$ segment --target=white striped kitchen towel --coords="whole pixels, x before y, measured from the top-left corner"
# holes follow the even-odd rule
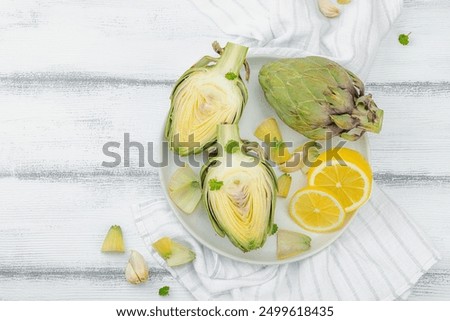
[[[406,297],[409,290],[417,281],[438,259],[439,255],[417,226],[413,223],[407,215],[375,185],[371,199],[359,212],[348,228],[336,242],[312,257],[299,262],[274,266],[254,265],[235,261],[219,255],[200,244],[184,229],[164,199],[154,200],[140,204],[134,208],[135,220],[139,233],[150,250],[151,244],[162,237],[168,236],[191,247],[197,255],[193,263],[174,268],[168,267],[163,259],[152,250],[153,257],[164,267],[199,300],[389,300]]]
[[[371,199],[359,212],[348,228],[338,240],[321,252],[301,262],[272,266],[253,265],[239,262],[221,256],[198,243],[182,226],[164,199],[154,200],[135,206],[133,212],[138,230],[148,248],[161,237],[168,236],[188,244],[198,255],[193,263],[171,269],[155,252],[151,251],[157,261],[164,267],[199,300],[389,300],[406,297],[417,280],[439,259],[439,255],[417,226],[411,220],[384,192],[375,185]],[[320,14],[315,0],[285,0],[281,1],[255,0],[238,1],[234,0],[192,0],[203,13],[210,18],[228,35],[233,36],[233,40],[251,46],[251,54],[272,54],[280,56],[301,56],[312,54],[326,56],[344,65],[358,74],[364,79],[367,74],[376,49],[384,35],[400,12],[402,0],[354,0],[351,4],[342,7],[342,16],[329,20]]]

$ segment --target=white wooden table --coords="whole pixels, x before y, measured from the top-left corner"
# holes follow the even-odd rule
[[[191,299],[191,295],[153,261],[136,232],[130,212],[130,205],[162,194],[156,170],[149,166],[140,169],[135,161],[130,168],[119,167],[110,169],[101,166],[103,143],[110,141],[123,142],[123,133],[128,132],[133,140],[144,142],[156,141],[161,128],[155,125],[155,119],[163,119],[168,107],[168,98],[173,82],[195,59],[210,51],[210,44],[214,39],[225,41],[217,28],[186,1],[53,0],[31,1],[1,0],[0,5],[0,299],[108,299],[159,300],[158,289],[166,284],[171,287],[170,299]],[[383,134],[371,137],[372,157],[376,180],[418,223],[429,235],[444,257],[415,285],[410,300],[450,299],[450,43],[448,35],[450,28],[450,2],[445,0],[406,0],[403,14],[381,46],[368,81],[368,91],[372,92],[379,106],[386,111]],[[143,286],[132,286],[124,280],[124,266],[129,255],[106,255],[99,252],[105,234],[111,224],[120,224],[124,230],[127,248],[139,250],[151,263],[151,280]],[[411,32],[411,45],[404,47],[397,42],[397,34]]]

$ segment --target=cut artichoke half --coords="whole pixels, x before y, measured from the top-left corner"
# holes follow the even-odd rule
[[[209,159],[200,172],[200,176],[203,193],[203,200],[212,225],[218,235],[227,236],[233,245],[245,252],[262,247],[272,230],[277,190],[277,179],[271,167],[264,158],[262,151],[257,143],[245,143],[240,139],[238,124],[223,124],[218,126],[218,155]]]
[[[205,56],[182,75],[174,86],[171,96],[171,107],[166,121],[165,136],[171,149],[183,156],[195,153],[199,153],[216,141],[216,128],[219,123],[238,123],[248,98],[247,88],[240,76],[240,70],[244,64],[249,74],[245,60],[248,48],[240,45],[228,42],[224,49],[215,42],[212,47],[221,55],[217,58]]]
[[[185,213],[190,214],[194,211],[200,201],[202,193],[201,192],[200,183],[198,177],[189,165],[185,164],[184,166],[176,170],[171,177],[169,181],[168,187],[169,195],[173,202]]]
[[[175,241],[168,237],[164,237],[152,244],[153,249],[165,260],[168,266],[172,267],[182,265],[190,262],[194,260],[196,256],[194,252],[185,246]]]
[[[311,245],[311,238],[308,236],[297,232],[281,229],[277,232],[277,258],[281,260],[296,256],[310,249]]]

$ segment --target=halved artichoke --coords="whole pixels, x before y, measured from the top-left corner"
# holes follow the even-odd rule
[[[247,89],[240,76],[241,67],[246,63],[245,58],[249,48],[229,42],[223,49],[215,42],[212,47],[220,54],[219,58],[205,56],[182,75],[175,85],[171,95],[171,106],[165,128],[165,136],[169,143],[171,149],[183,156],[200,152],[216,141],[216,125],[223,123],[237,123],[247,102],[248,94]],[[247,75],[249,71],[246,64]]]
[[[263,152],[256,143],[245,143],[240,139],[238,124],[223,124],[218,126],[218,156],[209,159],[200,172],[200,177],[203,190],[203,199],[211,222],[217,234],[223,237],[226,235],[235,246],[245,252],[262,247],[272,230],[277,190],[277,179],[271,167],[263,157]],[[254,151],[258,155],[251,155]]]

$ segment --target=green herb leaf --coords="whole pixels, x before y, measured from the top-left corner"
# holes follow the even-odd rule
[[[234,140],[230,140],[225,147],[226,152],[230,154],[234,153],[235,152],[239,149],[239,142],[238,142]]]
[[[407,33],[409,34],[400,34],[398,38],[399,43],[405,46],[409,44],[409,35],[412,33]]]
[[[159,295],[162,296],[168,296],[169,294],[170,287],[169,286],[165,286],[159,289]]]
[[[273,235],[277,233],[278,229],[278,228],[277,224],[273,224],[272,229],[270,235]]]
[[[231,72],[229,72],[225,74],[225,78],[229,80],[233,80],[237,78],[238,77],[235,73]]]
[[[275,148],[280,150],[285,148],[286,146],[285,142],[276,140],[274,142],[274,146]]]
[[[209,182],[209,186],[211,191],[220,190],[220,189],[223,185],[223,181],[218,181],[218,180],[214,178],[215,179],[210,179]]]

